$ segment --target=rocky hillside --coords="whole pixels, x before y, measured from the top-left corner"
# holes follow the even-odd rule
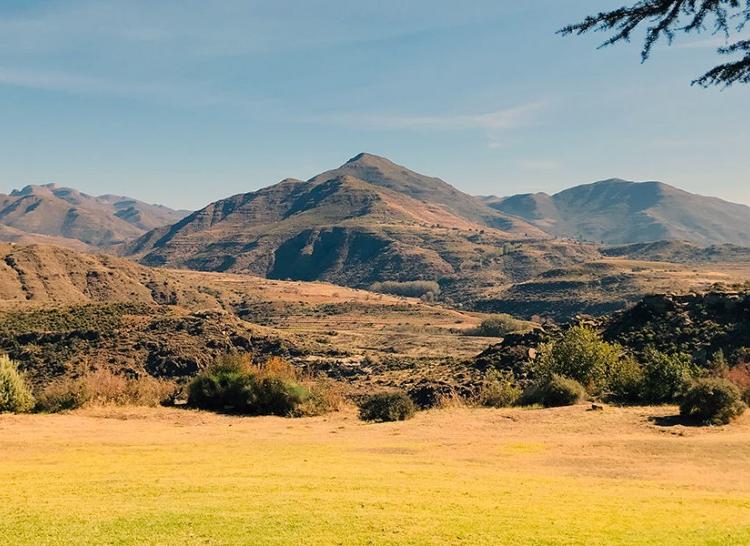
[[[729,243],[750,246],[750,207],[725,201],[720,199],[693,194],[659,182],[633,182],[617,179],[612,179],[585,185],[577,186],[552,195],[542,193],[517,195],[503,198],[491,197],[482,198],[485,204],[499,211],[522,218],[553,235],[612,244],[640,243],[667,240],[687,241],[700,245]]]
[[[697,366],[705,367],[717,351],[722,350],[730,366],[746,365],[750,360],[750,293],[745,290],[737,291],[721,290],[678,294],[669,293],[646,296],[628,309],[593,320],[583,319],[585,324],[599,331],[605,340],[619,343],[634,355],[642,355],[648,347],[670,354],[683,353],[689,355]],[[470,361],[472,366],[483,371],[491,368],[511,371],[522,380],[528,379],[529,363],[535,359],[541,344],[559,338],[566,326],[560,327],[549,323],[530,332],[509,335],[499,343],[491,346]]]
[[[250,273],[272,278],[328,281],[351,286],[363,286],[379,280],[440,279],[479,265],[494,255],[502,255],[502,246],[510,240],[546,236],[540,230],[523,221],[492,210],[477,200],[436,179],[423,176],[375,156],[361,154],[339,168],[304,181],[289,179],[259,191],[238,195],[216,202],[173,225],[155,230],[123,248],[124,254],[135,257],[146,265],[181,267],[200,270]]]
[[[70,188],[60,187],[54,184],[39,186],[27,186],[21,190],[16,190],[7,195],[0,194],[0,224],[30,238],[21,242],[32,242],[36,236],[52,237],[71,247],[81,246],[104,247],[135,238],[154,228],[176,222],[186,215],[187,211],[177,211],[158,205],[150,205],[131,198],[109,195],[94,197]],[[13,235],[0,231],[1,241],[14,242]],[[46,242],[40,238],[36,242]]]

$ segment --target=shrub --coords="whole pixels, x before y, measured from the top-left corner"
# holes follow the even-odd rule
[[[438,283],[434,281],[426,281],[420,280],[418,281],[408,281],[404,282],[392,281],[376,282],[369,287],[371,291],[406,297],[414,297],[419,298],[429,294],[438,295],[441,291]]]
[[[517,386],[512,372],[507,371],[503,372],[493,371],[488,373],[481,387],[479,395],[479,403],[484,406],[498,408],[511,406],[515,404],[521,395],[521,389]]]
[[[36,410],[51,413],[70,410],[89,405],[118,405],[157,406],[171,397],[175,392],[175,384],[148,376],[130,378],[116,374],[107,368],[88,372],[77,378],[63,378],[46,386],[37,397]]]
[[[578,403],[585,398],[586,392],[584,388],[580,383],[573,379],[567,378],[553,373],[552,375],[532,385],[525,390],[518,401],[518,405],[526,406],[530,405],[539,404],[545,407],[556,407],[573,405]]]
[[[10,359],[7,355],[0,355],[0,413],[7,412],[19,413],[28,411],[32,409],[34,405],[34,399],[23,375],[18,371],[16,363]]]
[[[249,358],[236,355],[229,355],[221,358],[212,366],[199,375],[190,383],[188,391],[188,404],[199,409],[237,413],[249,415],[267,415],[290,416],[297,414],[299,409],[311,396],[311,392],[298,381],[297,373],[294,368],[279,358],[270,359],[264,366],[253,365]]]
[[[359,404],[359,411],[360,419],[367,421],[385,422],[406,420],[412,418],[416,412],[416,408],[409,396],[402,392],[387,392],[372,395],[368,397]]]
[[[726,424],[743,413],[747,407],[742,400],[739,389],[729,381],[718,378],[706,378],[696,380],[687,391],[680,405],[680,414],[683,418],[693,420],[703,424],[712,424],[717,425]]]
[[[686,389],[695,373],[690,356],[682,353],[668,354],[652,349],[647,349],[644,354],[643,373],[644,371],[642,397],[645,401],[655,403],[666,403],[675,401]]]
[[[510,315],[504,314],[499,314],[486,319],[476,328],[467,331],[467,335],[487,337],[503,337],[509,334],[523,329],[524,323],[514,318]]]
[[[558,341],[542,345],[538,356],[532,368],[535,376],[541,380],[554,374],[573,379],[580,383],[592,394],[596,395],[606,391],[609,381],[617,372],[623,351],[621,346],[603,341],[593,329],[581,326],[574,326],[567,330],[562,338]]]

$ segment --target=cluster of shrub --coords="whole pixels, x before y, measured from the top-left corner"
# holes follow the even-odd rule
[[[482,321],[478,327],[466,330],[464,335],[486,337],[502,337],[515,332],[528,329],[528,323],[519,320],[508,314],[496,314]]]
[[[344,399],[332,382],[318,378],[305,377],[296,368],[279,358],[272,358],[261,364],[254,363],[249,355],[229,354],[222,357],[192,380],[187,387],[187,407],[218,412],[245,415],[273,415],[287,417],[295,417],[319,415],[340,409]],[[107,369],[99,369],[53,382],[34,393],[15,362],[3,354],[0,358],[0,412],[25,413],[30,411],[49,413],[66,411],[88,406],[109,406],[113,405],[156,406],[173,402],[179,390],[177,384],[147,376],[131,378],[115,374]],[[360,401],[360,416],[367,421],[390,421],[409,419],[417,410],[411,399],[402,392],[386,392],[373,395]]]
[[[424,300],[431,301],[440,294],[440,287],[438,283],[434,281],[429,281],[420,280],[416,281],[392,281],[376,282],[370,286],[370,291],[381,293],[405,297],[411,297],[420,298]]]
[[[630,354],[620,345],[603,341],[595,330],[582,326],[574,326],[566,331],[561,339],[541,346],[529,372],[534,381],[523,390],[512,373],[492,371],[488,374],[481,390],[480,401],[483,405],[498,407],[517,405],[525,406],[537,404],[547,407],[575,404],[587,397],[620,403],[635,403],[650,404],[679,403],[682,417],[703,424],[725,424],[744,412],[750,400],[750,388],[742,392],[736,383],[722,353],[716,353],[708,369],[697,367],[688,354],[668,354],[647,348],[640,359]]]
[[[750,373],[738,374],[739,367],[730,368],[721,353],[715,354],[709,369],[696,367],[688,355],[663,353],[649,348],[638,360],[620,345],[603,341],[593,329],[577,326],[568,329],[561,339],[541,346],[529,372],[533,380],[523,388],[511,371],[493,371],[487,374],[477,399],[480,405],[496,407],[540,405],[546,407],[571,405],[587,399],[646,404],[679,403],[682,417],[703,424],[725,424],[744,412],[750,400]],[[313,416],[339,409],[344,399],[330,381],[303,376],[296,368],[277,357],[256,365],[248,355],[230,354],[221,358],[193,379],[187,387],[188,407],[244,415]],[[19,412],[32,411],[53,412],[69,410],[92,404],[105,405],[159,405],[175,398],[176,384],[149,377],[128,378],[103,369],[60,380],[34,394],[14,362],[6,356],[0,356],[0,412]],[[416,413],[416,406],[406,393],[395,391],[374,394],[359,401],[359,415],[365,421],[395,421],[409,419]]]

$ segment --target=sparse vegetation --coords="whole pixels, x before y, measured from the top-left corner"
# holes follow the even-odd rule
[[[366,421],[383,422],[402,421],[412,418],[416,412],[416,408],[413,402],[406,393],[399,391],[394,392],[389,392],[379,393],[366,397],[359,405],[359,415],[362,420]]]
[[[94,371],[89,371],[78,377],[65,377],[51,383],[38,393],[35,407],[37,411],[52,413],[71,410],[86,406],[128,405],[139,406],[157,406],[168,400],[174,395],[176,387],[173,382],[157,379],[150,376],[143,376],[132,378],[116,374],[105,367]]]
[[[586,396],[586,390],[579,382],[573,379],[561,376],[557,374],[551,374],[551,375],[529,386],[522,394],[517,403],[521,406],[541,405],[545,407],[553,407],[568,406],[576,404],[582,401]]]
[[[431,294],[436,297],[440,292],[440,287],[438,283],[433,281],[416,280],[418,281],[404,281],[406,282],[390,281],[378,282],[371,285],[370,290],[376,292],[406,297],[411,297],[420,298]]]
[[[30,389],[24,377],[19,371],[15,362],[10,359],[7,355],[0,355],[0,413],[9,412],[17,413],[26,412],[32,409],[34,405],[34,399]]]
[[[703,378],[697,380],[689,387],[680,404],[680,414],[683,418],[696,421],[701,424],[712,425],[725,425],[743,413],[747,407],[738,388],[727,380],[718,378]]]

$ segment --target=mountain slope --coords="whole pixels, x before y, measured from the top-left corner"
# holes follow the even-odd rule
[[[441,181],[413,173],[382,158],[361,154],[341,167],[305,181],[289,179],[258,191],[234,196],[214,203],[171,226],[155,230],[123,248],[123,254],[138,257],[142,263],[204,270],[251,273],[263,276],[304,280],[323,280],[349,285],[360,285],[379,280],[437,279],[453,274],[471,263],[480,264],[485,254],[496,252],[510,239],[528,236],[545,237],[544,233],[522,220],[510,218],[487,207],[474,198],[461,193]],[[510,231],[492,228],[487,224],[506,225]]]
[[[150,205],[127,197],[111,196],[94,197],[70,188],[60,187],[54,184],[39,186],[27,186],[21,190],[15,190],[8,195],[0,195],[0,224],[30,234],[69,239],[96,247],[104,247],[138,237],[147,231],[162,225],[173,223],[185,216],[186,212],[173,210],[157,205]]]
[[[750,245],[750,207],[732,203],[716,198],[696,195],[659,182],[631,182],[618,179],[611,179],[568,189],[551,196],[544,194],[524,194],[505,198],[485,197],[484,202],[494,209],[523,218],[553,235],[614,244],[638,243],[665,240],[682,240],[702,245],[729,243],[744,245]]]

